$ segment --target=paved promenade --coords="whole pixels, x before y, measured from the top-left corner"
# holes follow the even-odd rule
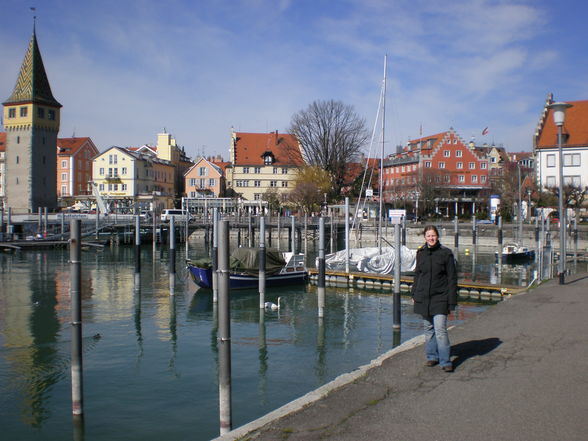
[[[347,374],[266,416],[219,438],[223,440],[336,440],[341,441],[410,440],[464,441],[477,440],[588,440],[588,273],[568,277],[566,285],[560,287],[555,279],[523,294],[516,295],[450,331],[455,372],[446,374],[438,367],[424,367],[422,338],[416,338],[387,353],[369,365]]]

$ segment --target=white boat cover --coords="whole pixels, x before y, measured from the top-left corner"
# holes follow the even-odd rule
[[[354,248],[349,250],[350,258],[350,271],[355,271],[382,274],[391,274],[394,272],[395,258],[395,247],[382,247],[381,254],[378,247],[367,247],[365,248]],[[345,270],[346,250],[342,250],[325,256],[325,266],[327,270]],[[416,250],[411,250],[405,246],[401,246],[400,260],[401,266],[401,272],[405,272],[414,271],[416,264]]]

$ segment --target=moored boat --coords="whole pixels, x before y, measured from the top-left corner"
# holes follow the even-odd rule
[[[516,243],[511,243],[503,246],[502,252],[500,255],[496,251],[496,258],[497,262],[500,259],[502,263],[522,263],[527,262],[535,258],[535,251],[525,246],[520,245]]]
[[[294,254],[290,252],[281,252],[274,250],[266,250],[266,288],[306,283],[308,279],[308,273],[304,265],[304,256],[300,254]],[[231,255],[230,262],[229,289],[256,289],[259,285],[259,248],[239,248]],[[187,267],[195,284],[204,289],[213,289],[212,267],[209,260],[200,260],[195,262],[187,261]]]

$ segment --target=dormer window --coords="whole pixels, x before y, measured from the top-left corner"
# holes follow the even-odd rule
[[[274,163],[274,160],[273,155],[269,154],[264,154],[263,158],[264,162],[264,165],[270,165]]]

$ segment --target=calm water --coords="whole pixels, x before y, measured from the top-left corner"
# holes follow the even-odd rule
[[[68,252],[63,250],[0,255],[0,423],[3,440],[206,440],[218,435],[218,397],[215,307],[210,293],[197,291],[182,266],[183,248],[178,252],[178,268],[175,295],[170,296],[166,253],[146,245],[142,251],[142,270],[140,292],[133,287],[133,249],[122,247],[83,251],[84,418],[84,435],[74,435],[71,419],[70,358],[70,317]],[[276,302],[281,295],[283,306],[279,312],[264,312],[260,321],[257,293],[253,292],[236,294],[231,301],[233,427],[238,427],[371,360],[400,343],[392,331],[392,296],[375,292],[327,288],[325,323],[321,327],[317,318],[316,290],[310,287],[267,292],[267,299]],[[404,341],[420,334],[420,320],[410,312],[412,308],[404,303],[400,340]],[[461,307],[457,323],[485,309],[484,305],[468,304]],[[190,256],[195,258],[203,250],[193,247]],[[466,260],[460,258],[463,271],[467,272]]]

